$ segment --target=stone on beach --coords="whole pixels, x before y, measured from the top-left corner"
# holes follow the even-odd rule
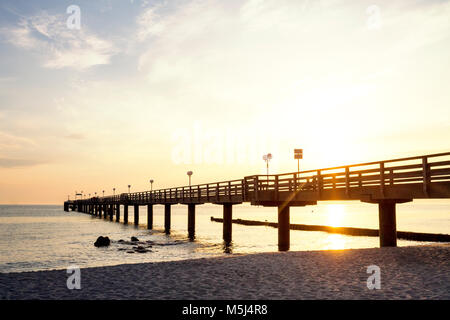
[[[99,247],[109,246],[110,245],[110,241],[109,237],[105,237],[101,236],[100,237],[99,236],[94,244],[94,246]]]

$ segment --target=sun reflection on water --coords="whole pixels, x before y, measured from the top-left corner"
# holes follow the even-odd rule
[[[339,234],[329,234],[324,241],[324,245],[323,249],[328,250],[334,250],[345,249],[346,247],[346,240],[344,236]]]

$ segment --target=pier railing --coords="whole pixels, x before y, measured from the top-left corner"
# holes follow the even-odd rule
[[[382,193],[389,186],[395,186],[411,184],[422,184],[424,193],[427,194],[432,183],[441,182],[450,182],[450,153],[439,153],[430,155],[364,163],[351,165],[273,175],[256,175],[245,178],[247,187],[246,191],[249,197],[253,194],[257,197],[259,192],[272,191],[277,193],[282,192],[291,192],[312,191],[320,193],[320,191],[342,189],[349,191],[353,188],[374,187],[378,187]]]
[[[193,203],[254,202],[262,199],[277,200],[280,193],[291,193],[312,192],[316,194],[317,200],[321,200],[321,193],[329,191],[343,191],[347,195],[352,190],[376,187],[382,196],[386,189],[399,186],[422,184],[423,197],[430,197],[430,186],[434,183],[450,182],[450,152],[443,153],[421,156],[357,164],[272,175],[252,175],[241,179],[203,184],[132,193],[124,193],[112,196],[93,198],[89,200],[99,203],[132,203],[136,204],[157,203]]]

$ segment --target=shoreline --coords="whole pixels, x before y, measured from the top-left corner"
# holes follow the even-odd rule
[[[443,244],[402,247],[314,251],[300,251],[246,254],[176,261],[129,264],[101,267],[81,268],[81,290],[67,290],[66,282],[69,275],[65,270],[37,271],[0,274],[0,299],[57,299],[170,299],[206,300],[217,299],[368,299],[450,299],[450,245]],[[367,289],[367,268],[370,264],[380,266],[381,276],[381,290],[371,290]]]

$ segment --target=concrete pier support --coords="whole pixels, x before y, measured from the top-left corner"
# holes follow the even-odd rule
[[[124,206],[124,224],[128,224],[128,206],[126,203]]]
[[[120,222],[120,204],[116,204],[116,222]]]
[[[139,205],[134,205],[134,225],[138,225],[139,223]]]
[[[147,204],[147,229],[149,229],[149,230],[153,229],[153,205],[149,204],[148,206]]]
[[[188,204],[188,236],[191,241],[193,241],[195,238],[195,204]]]
[[[104,205],[104,219],[107,219],[109,212],[109,210],[108,205]]]
[[[288,251],[290,247],[290,207],[288,206],[278,206],[278,247],[279,251]]]
[[[112,204],[110,205],[109,206],[109,215],[110,221],[113,221],[114,213],[114,205]]]
[[[164,217],[165,217],[164,220],[165,232],[166,234],[170,234],[171,222],[171,205],[169,204],[165,204]]]
[[[232,204],[230,203],[227,203],[223,204],[223,238],[224,242],[228,245],[232,242]]]
[[[397,245],[396,215],[396,203],[392,201],[387,200],[378,203],[379,209],[379,231],[380,247],[396,247]]]

